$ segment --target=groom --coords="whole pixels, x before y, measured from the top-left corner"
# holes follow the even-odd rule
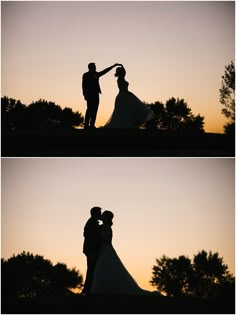
[[[88,66],[89,71],[83,74],[82,81],[82,88],[84,97],[87,102],[87,108],[85,116],[85,122],[84,127],[85,129],[89,127],[91,128],[95,128],[95,124],[99,103],[99,94],[101,94],[101,91],[99,83],[99,78],[104,75],[115,67],[119,65],[117,63],[99,72],[96,71],[96,67],[95,63],[89,63]]]
[[[97,260],[100,248],[101,242],[101,234],[100,230],[101,226],[99,225],[98,221],[101,217],[101,208],[99,207],[93,207],[90,211],[91,216],[90,218],[87,222],[84,228],[84,238],[83,253],[86,255],[87,259],[87,269],[86,278],[83,289],[82,294],[88,295],[90,291],[92,282],[95,265]]]

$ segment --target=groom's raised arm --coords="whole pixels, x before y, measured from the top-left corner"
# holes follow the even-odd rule
[[[115,64],[99,72],[97,72],[99,78],[100,77],[104,75],[115,67],[119,65],[118,63]]]

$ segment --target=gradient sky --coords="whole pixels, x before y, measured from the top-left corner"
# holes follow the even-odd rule
[[[205,117],[205,131],[210,132],[222,132],[225,119],[221,112],[222,106],[219,102],[219,90],[225,67],[235,57],[235,16],[234,1],[185,1],[181,2],[149,1],[103,1],[71,1],[18,1],[1,1],[2,35],[2,94],[20,100],[27,105],[40,98],[55,102],[63,108],[67,106],[80,111],[84,116],[86,107],[81,88],[82,74],[87,71],[88,62],[95,62],[99,71],[117,62],[122,63],[127,71],[126,79],[130,82],[129,89],[142,100],[150,103],[157,101],[166,102],[170,97],[183,98],[195,115],[200,114]],[[97,126],[105,124],[113,110],[115,97],[118,91],[113,70],[101,79],[102,95],[97,120]]]
[[[76,267],[84,276],[86,269],[86,259],[82,252],[83,240],[83,229],[92,206],[100,206],[105,210],[114,211],[113,244],[122,261],[141,287],[148,289],[155,289],[149,285],[155,260],[164,254],[172,258],[185,255],[192,259],[195,254],[202,250],[218,252],[234,274],[234,231],[235,227],[234,206],[234,159],[222,158],[197,159],[193,158],[95,158],[50,159],[30,158],[6,159],[2,158],[2,257],[8,258],[25,250],[45,257],[55,263],[59,262],[66,263],[69,268]]]

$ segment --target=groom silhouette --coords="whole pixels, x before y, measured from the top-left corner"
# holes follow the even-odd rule
[[[98,256],[100,248],[101,242],[101,237],[100,226],[98,222],[98,221],[101,217],[101,208],[99,207],[93,207],[90,211],[91,216],[90,218],[85,225],[84,230],[84,236],[83,253],[86,255],[87,259],[87,267],[86,278],[82,292],[82,294],[89,295],[93,277],[93,275],[95,266]]]
[[[101,91],[99,83],[99,78],[104,75],[115,67],[119,65],[117,63],[99,72],[96,71],[96,67],[95,63],[89,63],[88,66],[89,71],[83,74],[82,81],[82,88],[84,97],[87,102],[87,108],[85,116],[85,122],[84,127],[85,129],[89,127],[91,128],[95,128],[95,124],[99,103],[99,94],[101,94]]]

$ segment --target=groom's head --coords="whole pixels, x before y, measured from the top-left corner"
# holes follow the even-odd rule
[[[93,207],[94,208],[91,208],[90,212],[92,219],[93,217],[96,221],[96,219],[98,220],[101,216],[101,208],[99,207]]]
[[[96,64],[94,63],[89,63],[88,66],[89,71],[96,71]]]

